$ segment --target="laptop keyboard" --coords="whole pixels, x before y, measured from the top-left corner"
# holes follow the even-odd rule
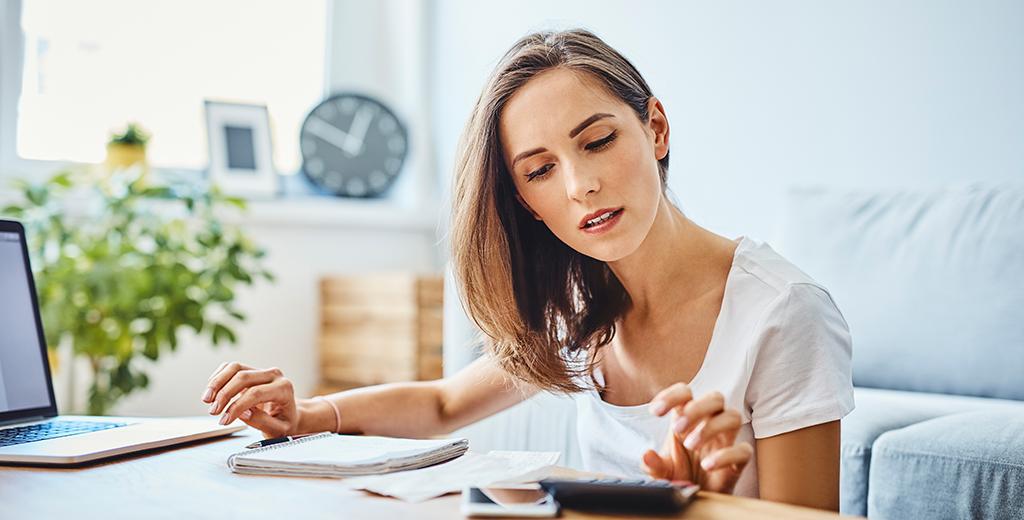
[[[128,423],[56,420],[42,423],[0,430],[0,447],[50,439],[125,426]]]

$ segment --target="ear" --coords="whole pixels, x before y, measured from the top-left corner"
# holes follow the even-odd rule
[[[668,154],[669,148],[669,135],[670,131],[668,122],[663,105],[657,98],[652,96],[648,101],[648,128],[653,134],[653,142],[656,159],[661,160]]]
[[[529,205],[521,196],[518,192],[515,195],[517,200],[536,220],[541,221],[543,220]]]

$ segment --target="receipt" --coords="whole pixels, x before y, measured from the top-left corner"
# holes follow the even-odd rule
[[[560,456],[559,452],[493,451],[486,454],[469,452],[458,458],[445,463],[425,468],[386,474],[349,478],[343,481],[349,488],[364,490],[410,502],[420,502],[452,492],[460,491],[467,486],[480,486],[534,482],[546,477],[551,467],[556,464]]]

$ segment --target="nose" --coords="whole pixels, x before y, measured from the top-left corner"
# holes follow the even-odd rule
[[[600,180],[596,174],[586,172],[585,169],[569,165],[562,167],[565,174],[566,192],[569,199],[583,202],[590,194],[596,194],[600,189]]]

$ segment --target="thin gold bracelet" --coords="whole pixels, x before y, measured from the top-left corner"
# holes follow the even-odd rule
[[[334,413],[336,426],[333,433],[340,433],[341,425],[341,417],[340,412],[336,404],[325,397],[325,396],[314,396],[313,399],[322,400],[330,405]]]

